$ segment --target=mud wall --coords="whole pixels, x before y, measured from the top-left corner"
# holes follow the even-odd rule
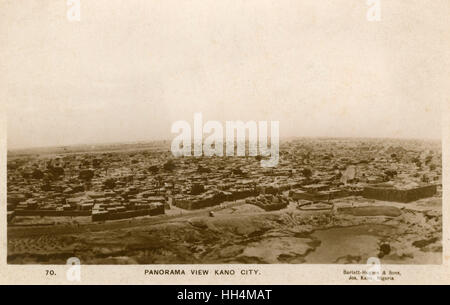
[[[48,210],[15,210],[16,217],[17,216],[38,216],[42,217],[47,216],[51,216],[55,217],[60,216],[71,216],[75,217],[80,216],[89,216],[91,215],[91,211],[85,210],[87,211],[68,211]]]
[[[153,216],[157,215],[164,214],[164,206],[159,206],[159,207],[151,209],[146,209],[127,211],[122,212],[108,213],[92,214],[92,221],[118,220],[132,218],[142,216]]]
[[[418,200],[423,198],[432,197],[437,192],[436,185],[429,185],[427,186],[405,190],[400,190],[392,188],[374,187],[365,187],[363,193],[363,197],[370,199],[373,199],[385,201],[399,202],[406,203]]]

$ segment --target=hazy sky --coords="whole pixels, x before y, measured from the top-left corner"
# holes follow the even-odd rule
[[[448,15],[450,4],[448,0],[420,1],[381,0],[381,22],[366,21],[367,4],[365,0],[304,1],[268,0],[223,1],[211,0],[95,0],[81,0],[81,22],[69,22],[66,17],[66,0],[32,0],[10,1],[0,0],[0,63],[2,100],[6,102],[8,125],[8,148],[161,139],[173,139],[169,126],[176,120],[184,119],[192,122],[194,112],[202,112],[205,120],[279,120],[281,136],[340,136],[430,138],[440,138],[441,105],[447,98],[449,56]]]

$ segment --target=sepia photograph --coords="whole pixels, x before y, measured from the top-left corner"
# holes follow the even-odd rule
[[[320,0],[202,1],[36,0],[14,1],[0,0],[1,97],[5,114],[3,199],[7,229],[3,230],[6,266],[49,265],[146,265],[146,273],[171,275],[170,266],[197,265],[284,265],[297,266],[320,265],[382,266],[387,265],[441,266],[444,262],[443,241],[445,170],[443,163],[443,114],[448,111],[449,21],[450,4],[446,1]]]

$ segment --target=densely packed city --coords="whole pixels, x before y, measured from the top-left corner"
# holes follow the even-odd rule
[[[68,226],[98,223],[108,223],[120,220],[147,219],[167,220],[199,211],[207,211],[210,218],[220,218],[221,210],[238,209],[247,206],[251,214],[295,211],[299,213],[330,212],[336,214],[372,216],[398,216],[398,209],[391,206],[384,210],[380,208],[369,210],[379,201],[406,206],[421,199],[434,198],[441,200],[441,161],[440,143],[408,140],[344,139],[305,139],[282,140],[280,151],[280,161],[277,167],[265,168],[260,166],[261,157],[184,157],[174,158],[167,147],[167,142],[145,145],[131,145],[114,147],[94,146],[81,149],[61,148],[45,151],[15,151],[8,154],[8,189],[7,204],[9,229],[36,227]],[[359,211],[354,205],[358,203],[365,202]]]
[[[395,146],[364,142],[326,140],[316,141],[288,141],[282,148],[281,164],[275,168],[260,168],[258,158],[218,157],[188,158],[172,159],[169,152],[154,151],[72,154],[64,155],[14,158],[8,162],[8,218],[12,221],[15,216],[81,216],[92,215],[92,221],[161,214],[172,205],[187,210],[204,208],[239,199],[252,198],[248,202],[272,209],[285,207],[288,199],[325,200],[353,195],[364,195],[392,197],[392,201],[408,201],[395,194],[404,190],[416,193],[409,201],[435,195],[437,185],[441,184],[441,156],[432,150],[417,151]],[[392,196],[382,194],[386,189],[392,189]],[[284,191],[290,191],[287,197],[282,196]]]

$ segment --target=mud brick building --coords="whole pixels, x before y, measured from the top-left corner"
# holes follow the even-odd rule
[[[289,203],[288,199],[281,196],[275,196],[270,194],[266,194],[264,195],[259,195],[258,197],[254,198],[250,198],[246,199],[246,203],[251,204],[253,204],[267,211],[279,210],[285,208]]]
[[[424,198],[431,197],[436,194],[437,190],[436,185],[427,185],[414,188],[406,189],[398,189],[394,187],[384,186],[375,186],[365,187],[363,191],[363,197],[370,199],[375,199],[377,200],[388,201],[406,203],[414,201]]]
[[[145,209],[127,210],[122,209],[110,210],[101,208],[96,208],[92,210],[92,222],[98,221],[115,220],[132,218],[142,216],[153,216],[160,215],[165,213],[164,204],[162,203],[150,203]]]

